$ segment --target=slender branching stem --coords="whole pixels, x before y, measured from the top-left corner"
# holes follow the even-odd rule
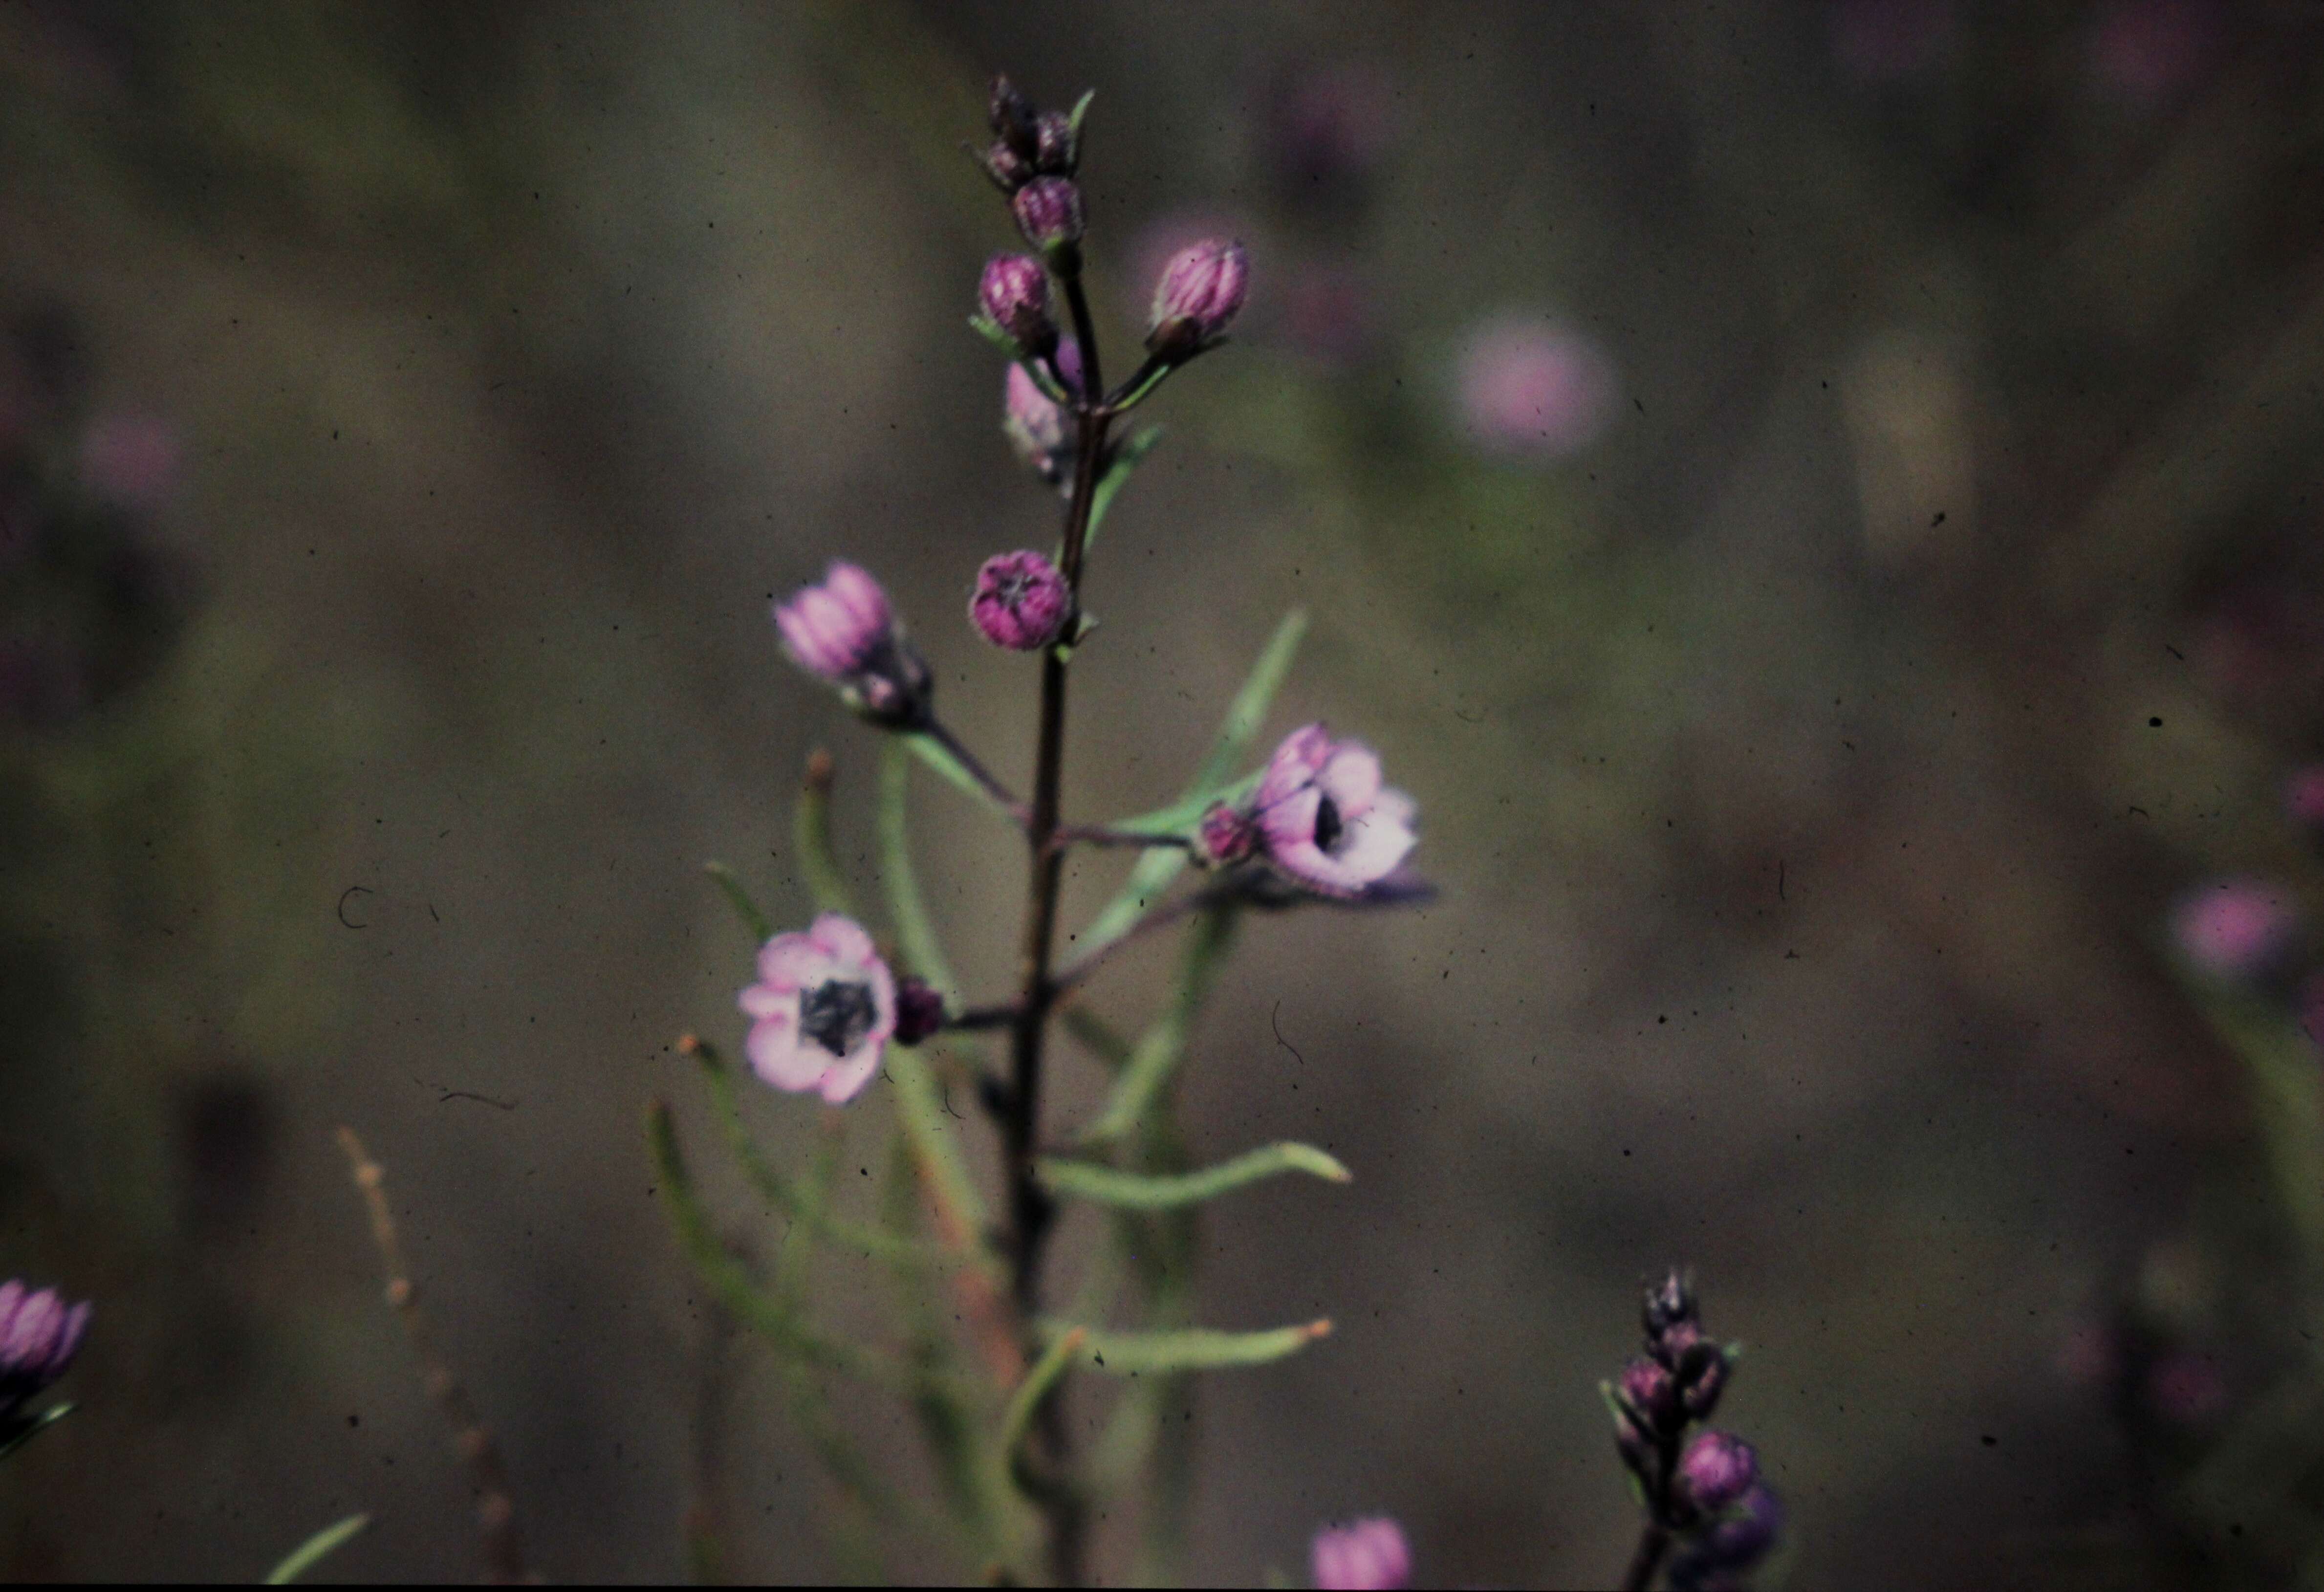
[[[1030,1361],[1039,1351],[1031,1332],[1040,1307],[1040,1266],[1055,1207],[1035,1175],[1040,1082],[1046,1032],[1056,993],[1051,967],[1064,853],[1057,844],[1064,749],[1066,666],[1057,649],[1043,655],[1035,778],[1026,831],[1030,854],[1020,989],[1011,1038],[1011,1064],[1003,1148],[1010,1183],[1009,1249],[1012,1268],[1012,1292]],[[1084,1510],[1067,1476],[1070,1442],[1061,1402],[1053,1391],[1037,1412],[1033,1429],[1042,1468],[1051,1482],[1038,1501],[1047,1518],[1050,1573],[1063,1585],[1081,1581]],[[1102,404],[1084,395],[1075,404],[1078,439],[1075,469],[1065,528],[1060,570],[1077,606],[1083,555],[1111,418]],[[1085,395],[1103,392],[1097,342],[1079,273],[1067,272],[1062,281],[1080,348]]]
[[[506,1474],[495,1439],[436,1347],[418,1299],[384,1189],[384,1174],[351,1128],[340,1126],[336,1133],[364,1204],[386,1277],[386,1298],[399,1317],[420,1365],[426,1388],[455,1430],[455,1448],[468,1465],[476,1495],[476,1516],[487,1577],[494,1584],[522,1584],[530,1580],[524,1563]]]
[[[1052,993],[1061,994],[1080,985],[1116,952],[1135,941],[1205,909],[1241,898],[1244,893],[1244,882],[1231,876],[1148,912],[1121,935],[1095,950],[1073,960],[1057,971],[1051,981]]]
[[[1052,838],[1056,844],[1084,844],[1101,847],[1153,848],[1190,848],[1192,841],[1185,835],[1120,830],[1100,825],[1076,826],[1059,826]]]
[[[1621,1586],[1624,1592],[1647,1592],[1670,1545],[1671,1538],[1669,1532],[1658,1523],[1649,1520],[1646,1524]]]
[[[1029,821],[1029,810],[1027,805],[993,774],[943,722],[930,717],[924,727],[925,733],[945,749],[1003,810],[1022,828]]]
[[[1652,1475],[1640,1477],[1645,1489],[1647,1517],[1621,1585],[1622,1592],[1648,1592],[1674,1539],[1669,1523],[1672,1513],[1672,1481],[1677,1467],[1679,1434],[1674,1430],[1658,1439]]]

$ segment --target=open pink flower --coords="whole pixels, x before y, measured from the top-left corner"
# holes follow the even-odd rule
[[[896,982],[864,929],[843,913],[825,912],[807,930],[777,934],[758,953],[759,981],[742,990],[737,1004],[753,1021],[744,1048],[752,1069],[764,1082],[788,1092],[816,1090],[827,1103],[842,1104],[857,1095],[878,1071],[886,1044],[898,1028]]]
[[[1328,1592],[1378,1592],[1406,1587],[1411,1576],[1410,1549],[1399,1525],[1392,1518],[1378,1516],[1360,1519],[1317,1532],[1311,1544],[1310,1567],[1314,1586]]]
[[[1415,804],[1404,792],[1382,786],[1379,756],[1360,741],[1333,741],[1320,723],[1296,729],[1277,746],[1260,782],[1253,807],[1268,858],[1286,875],[1309,888],[1328,895],[1351,899],[1394,871],[1415,845]]]

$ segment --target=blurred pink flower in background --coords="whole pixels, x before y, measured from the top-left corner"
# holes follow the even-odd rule
[[[1395,140],[1393,90],[1385,74],[1360,62],[1290,68],[1276,80],[1263,122],[1266,157],[1282,184],[1294,192],[1360,181],[1375,171]]]
[[[2101,1322],[2086,1320],[2071,1326],[2058,1347],[2055,1363],[2059,1374],[2070,1383],[2083,1386],[2098,1386],[2113,1379],[2120,1371],[2120,1353],[2115,1332]]]
[[[1495,452],[1552,458],[1565,457],[1597,440],[1611,416],[1616,384],[1612,365],[1592,338],[1569,326],[1537,317],[1504,316],[1484,323],[1469,334],[1458,360],[1457,387],[1460,410],[1471,437],[1480,446]]]
[[[2216,6],[2199,0],[2126,0],[2105,10],[2089,37],[2089,69],[2096,85],[2123,98],[2154,105],[2175,99],[2196,84],[2217,55],[2219,17]]]
[[[2172,916],[2172,937],[2181,955],[2200,971],[2227,979],[2251,978],[2263,973],[2287,949],[2298,915],[2284,888],[2252,879],[2228,879],[2209,884],[2181,897]]]
[[[1385,1592],[1407,1586],[1411,1573],[1410,1550],[1401,1528],[1394,1519],[1381,1516],[1360,1519],[1317,1532],[1311,1544],[1310,1566],[1313,1586],[1329,1592]]]
[[[2148,1374],[2146,1397],[2156,1414],[2176,1424],[2188,1425],[2201,1424],[2220,1413],[2227,1403],[2227,1390],[2224,1379],[2211,1356],[2191,1350],[2178,1350],[2159,1360]]]
[[[100,417],[91,423],[82,437],[78,463],[82,484],[94,495],[125,507],[151,512],[163,507],[174,494],[181,475],[181,449],[174,428],[158,419],[122,413]]]
[[[1835,0],[1827,14],[1833,59],[1846,76],[1865,86],[1891,83],[1918,75],[1941,62],[1950,50],[1955,29],[1955,9],[1950,0]]]

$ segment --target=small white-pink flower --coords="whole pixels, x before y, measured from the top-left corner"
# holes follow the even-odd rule
[[[762,946],[758,958],[759,981],[742,990],[737,1004],[752,1021],[744,1051],[754,1072],[769,1085],[790,1092],[817,1091],[830,1104],[843,1104],[861,1092],[877,1072],[898,1021],[896,981],[864,929],[845,915],[826,912],[806,930],[778,934]]]
[[[1415,802],[1402,791],[1383,786],[1378,755],[1359,740],[1333,740],[1322,724],[1311,724],[1293,732],[1277,746],[1259,783],[1253,808],[1269,860],[1297,882],[1323,894],[1351,899],[1392,873],[1415,846]]]

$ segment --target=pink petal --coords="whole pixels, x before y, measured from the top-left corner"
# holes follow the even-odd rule
[[[829,912],[817,916],[806,935],[835,965],[832,973],[853,975],[879,966],[884,971],[872,938],[854,920],[844,914]]]
[[[827,570],[824,589],[849,611],[857,628],[872,634],[888,629],[890,624],[890,615],[884,591],[864,569],[850,562],[835,560]]]
[[[876,1039],[869,1038],[846,1057],[831,1065],[820,1080],[820,1092],[826,1102],[835,1105],[844,1104],[861,1092],[879,1071],[885,1047],[885,1035]]]
[[[806,932],[793,931],[777,935],[765,943],[757,956],[761,981],[777,992],[793,992],[818,985],[832,976],[834,959],[827,949],[815,939],[813,929]]]
[[[1258,791],[1257,803],[1263,809],[1283,800],[1311,782],[1331,755],[1331,741],[1323,725],[1317,722],[1294,731],[1276,748]]]
[[[816,1088],[822,1080],[830,1060],[827,1051],[810,1041],[804,1043],[794,1024],[778,1016],[754,1023],[745,1041],[745,1052],[754,1072],[764,1082],[785,1091],[798,1092]]]
[[[1379,756],[1362,743],[1351,740],[1339,743],[1314,778],[1316,785],[1333,801],[1344,820],[1358,818],[1370,809],[1380,788],[1380,765]]]

